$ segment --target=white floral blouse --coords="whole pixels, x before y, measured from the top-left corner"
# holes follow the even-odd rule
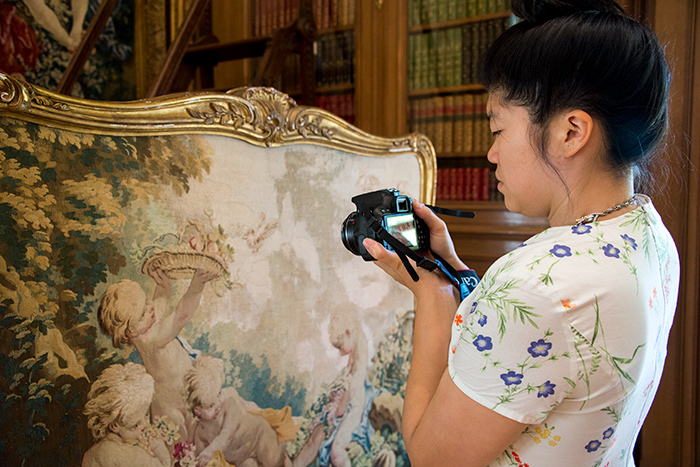
[[[589,224],[549,228],[498,260],[487,271],[479,284],[460,306],[454,320],[448,371],[456,385],[473,400],[507,417],[528,425],[521,435],[491,466],[591,466],[596,467],[633,466],[632,450],[642,424],[649,410],[661,377],[669,333],[675,311],[679,284],[679,259],[673,240],[648,197],[640,196],[643,204],[622,216]]]

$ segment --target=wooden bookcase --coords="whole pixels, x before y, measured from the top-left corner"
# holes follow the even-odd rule
[[[294,53],[287,55],[282,71],[272,86],[296,99],[299,104],[312,105],[327,109],[351,123],[355,123],[355,39],[356,5],[355,0],[312,0],[313,17],[316,28],[316,39],[314,47],[316,82],[314,102],[304,102],[301,91],[300,55]],[[300,0],[212,0],[212,23],[213,33],[221,43],[240,41],[272,40],[276,30],[291,24],[299,16]],[[222,91],[236,87],[250,85],[261,59],[253,58],[219,63],[214,70],[214,90]]]
[[[487,153],[492,143],[492,136],[486,115],[487,92],[478,82],[477,73],[479,58],[500,33],[513,24],[514,19],[509,9],[509,2],[502,0],[409,0],[406,13],[407,29],[406,65],[407,95],[407,130],[425,133],[434,144],[438,160],[436,205],[477,212],[477,216],[474,220],[443,217],[449,226],[459,255],[481,275],[494,260],[515,248],[528,238],[548,226],[545,219],[532,219],[506,211],[501,194],[496,190],[495,169],[487,160]]]

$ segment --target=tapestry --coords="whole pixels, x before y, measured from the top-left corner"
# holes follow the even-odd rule
[[[55,90],[99,5],[101,0],[1,0],[0,5],[0,70],[6,73],[47,89]],[[133,55],[135,33],[133,1],[120,1],[106,25],[71,94],[75,96],[99,100],[130,100],[136,98],[136,82]]]
[[[215,132],[179,131],[168,134],[108,135],[0,117],[0,427],[0,456],[10,465],[99,465],[107,459],[115,465],[240,466],[400,466],[409,464],[401,436],[401,415],[411,347],[413,296],[374,265],[345,250],[339,234],[343,221],[355,208],[350,199],[357,194],[394,186],[411,198],[425,196],[430,164],[406,148],[380,156],[318,144],[331,139],[334,128],[309,119],[288,126],[284,116],[271,111],[285,132],[293,128],[299,144],[256,144]],[[189,109],[190,117],[204,122],[245,127],[225,105],[210,104],[211,113]],[[35,97],[34,114],[73,105]],[[372,143],[371,137],[353,129],[358,147]],[[270,129],[270,118],[249,117],[249,121]],[[301,138],[308,131],[324,137]]]

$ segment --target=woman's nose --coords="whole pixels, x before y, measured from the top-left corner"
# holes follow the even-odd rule
[[[497,164],[498,162],[497,151],[495,147],[495,143],[493,143],[490,147],[487,153],[487,160],[493,164]]]

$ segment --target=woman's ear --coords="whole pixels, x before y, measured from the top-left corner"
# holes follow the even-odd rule
[[[553,135],[553,139],[558,145],[563,157],[570,157],[577,154],[580,150],[588,144],[594,129],[593,120],[590,115],[582,110],[571,110],[561,114],[554,122],[552,126]]]
[[[562,127],[562,133],[564,145],[564,153],[565,157],[569,157],[578,153],[589,142],[594,130],[594,123],[592,117],[586,112],[582,110],[574,110],[565,113],[561,121]]]

